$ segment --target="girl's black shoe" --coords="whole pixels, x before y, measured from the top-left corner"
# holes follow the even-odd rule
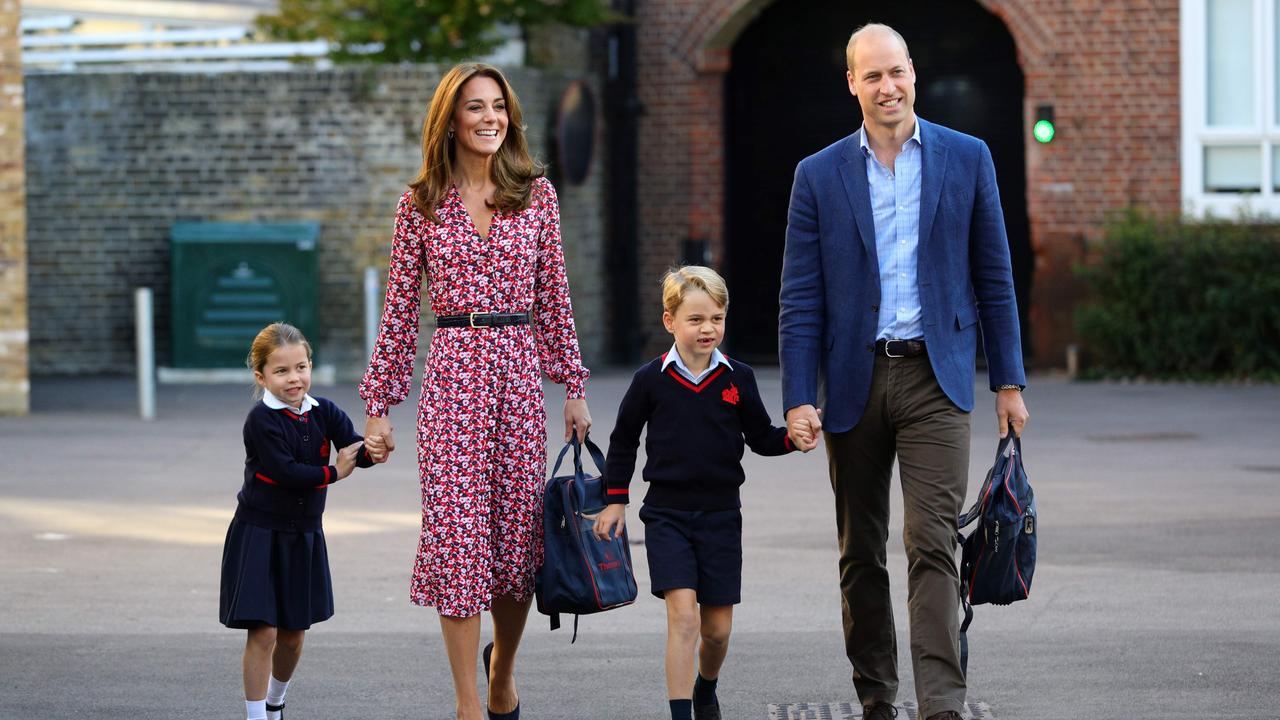
[[[280,705],[274,705],[267,703],[265,709],[269,712],[281,712],[280,720],[284,720],[283,710],[285,707],[285,703],[281,703]]]

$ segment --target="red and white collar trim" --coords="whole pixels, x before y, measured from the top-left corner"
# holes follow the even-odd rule
[[[723,365],[732,371],[732,367],[727,358],[717,348],[713,349],[708,366],[704,371],[696,376],[689,369],[682,360],[674,343],[663,359],[661,370],[665,372],[670,365],[674,364],[678,373],[691,382],[697,384],[710,375],[718,366]]]

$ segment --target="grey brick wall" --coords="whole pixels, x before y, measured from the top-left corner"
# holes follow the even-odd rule
[[[17,0],[0,0],[0,415],[25,415],[29,408],[27,309],[23,141],[23,92],[18,35],[20,12]]]
[[[335,364],[344,377],[359,373],[365,366],[361,282],[365,265],[377,266],[385,276],[396,201],[420,166],[420,124],[443,67],[409,66],[276,73],[39,75],[26,77],[26,165],[28,198],[31,366],[34,375],[130,372],[133,363],[132,288],[150,285],[156,292],[158,362],[166,363],[169,349],[170,225],[179,220],[260,221],[310,220],[320,222],[320,335],[312,339],[324,361]],[[604,355],[603,174],[597,167],[581,187],[558,187],[569,276],[584,355],[591,364]],[[532,149],[544,160],[557,97],[574,76],[561,72],[515,69],[508,74],[523,103]]]

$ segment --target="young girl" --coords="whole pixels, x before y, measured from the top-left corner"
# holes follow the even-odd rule
[[[321,519],[328,486],[350,475],[355,467],[367,467],[386,458],[380,438],[370,440],[368,449],[347,415],[331,401],[311,397],[311,347],[297,327],[276,322],[259,332],[252,344],[246,363],[253,370],[261,400],[251,410],[242,429],[246,453],[244,483],[237,497],[238,507],[226,535],[221,571],[220,620],[226,627],[249,630],[242,666],[248,720],[277,720],[282,719],[285,693],[301,653],[305,629],[333,615],[332,589]],[[330,444],[340,448],[330,464]]]

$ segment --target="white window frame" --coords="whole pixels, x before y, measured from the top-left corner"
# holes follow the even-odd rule
[[[1232,218],[1245,214],[1254,217],[1280,217],[1280,191],[1275,190],[1274,150],[1280,147],[1280,110],[1277,106],[1276,67],[1280,45],[1277,41],[1276,14],[1280,0],[1253,0],[1254,59],[1255,115],[1252,126],[1210,128],[1207,121],[1207,0],[1180,0],[1181,148],[1181,181],[1184,210],[1195,218],[1210,215],[1222,218]],[[1258,145],[1262,151],[1260,193],[1212,193],[1204,190],[1204,149],[1216,145]]]

